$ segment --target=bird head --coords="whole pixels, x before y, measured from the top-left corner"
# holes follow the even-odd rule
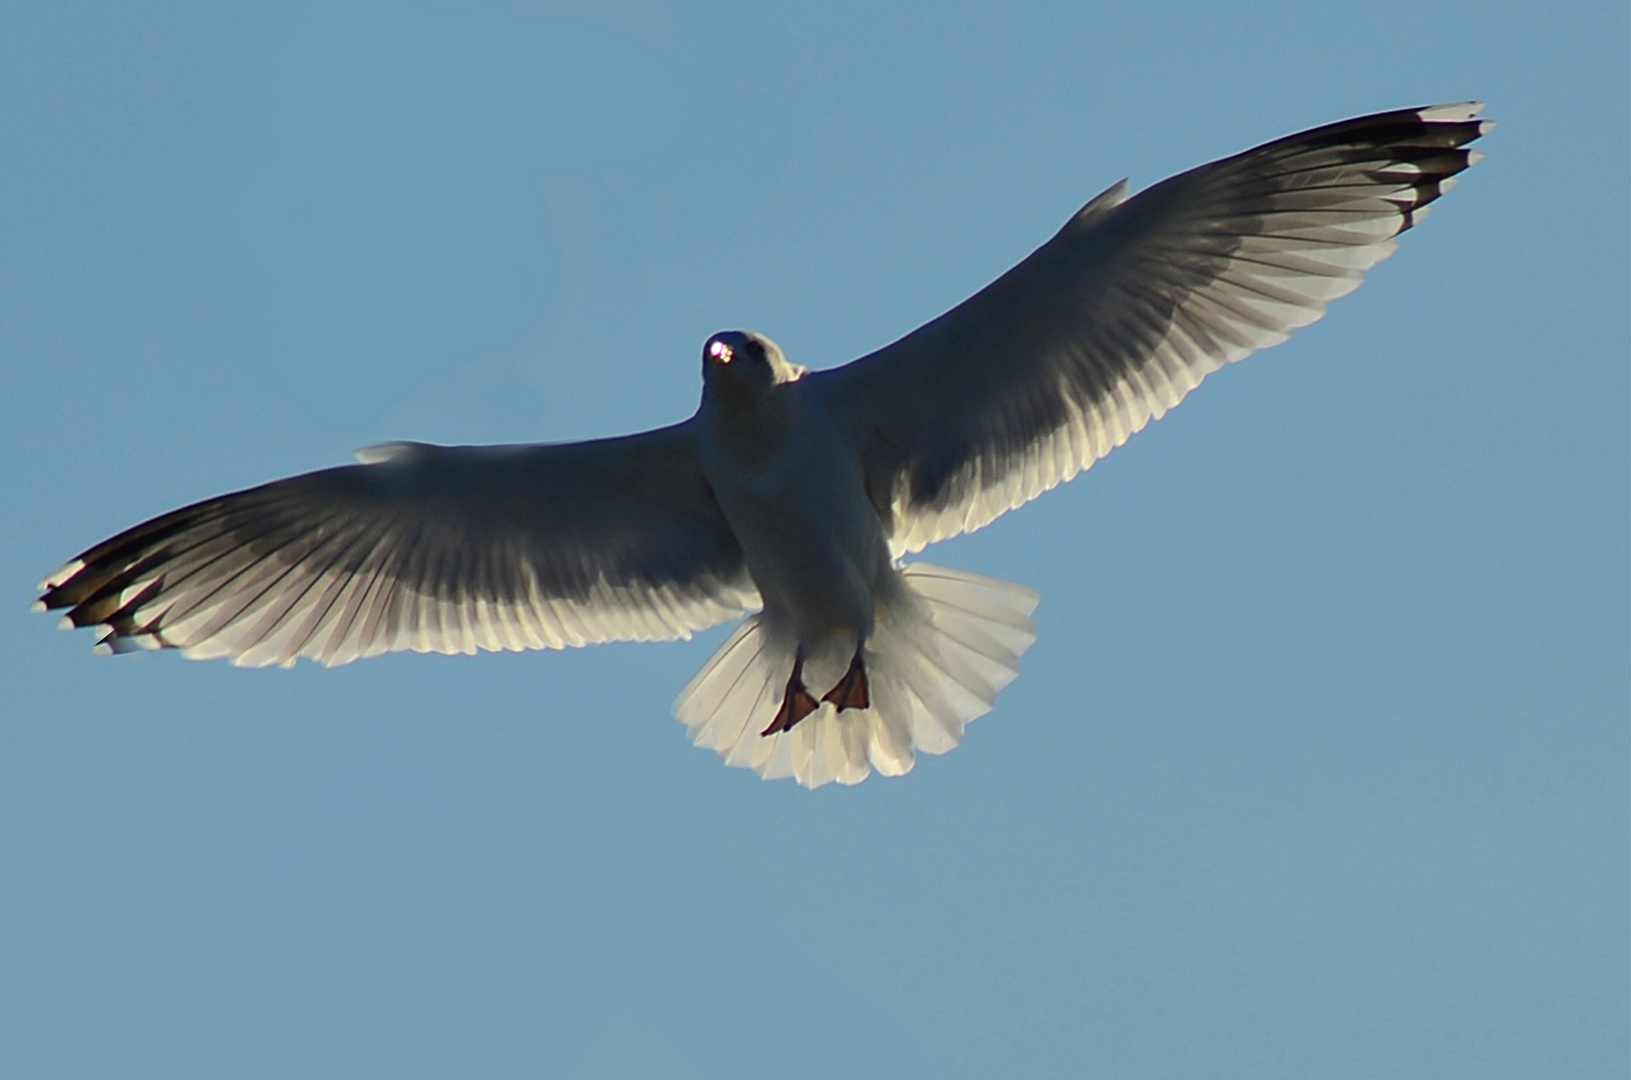
[[[778,384],[795,381],[805,373],[805,369],[789,363],[778,346],[766,336],[747,331],[731,330],[717,333],[709,338],[703,349],[703,378],[706,391],[733,404],[749,404],[761,398]]]

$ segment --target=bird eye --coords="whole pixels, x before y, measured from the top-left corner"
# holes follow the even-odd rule
[[[717,340],[710,343],[708,350],[709,356],[721,364],[729,364],[733,358],[733,351],[731,347],[723,342]]]

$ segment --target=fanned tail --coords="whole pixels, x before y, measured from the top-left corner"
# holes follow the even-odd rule
[[[878,607],[873,634],[861,651],[870,681],[871,706],[840,712],[826,702],[787,732],[761,736],[780,705],[796,650],[796,640],[767,623],[762,614],[751,616],[728,639],[678,697],[674,709],[697,745],[713,749],[730,765],[751,767],[766,779],[792,776],[805,787],[860,783],[874,770],[893,777],[912,770],[917,753],[942,754],[960,744],[966,724],[990,711],[997,693],[1017,676],[1019,658],[1036,639],[1032,613],[1040,597],[1023,586],[957,570],[913,562],[900,571],[901,590]],[[805,681],[818,697],[845,673],[854,639],[806,656]]]

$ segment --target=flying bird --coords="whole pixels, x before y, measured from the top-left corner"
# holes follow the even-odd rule
[[[359,463],[288,478],[167,513],[94,546],[42,581],[35,610],[66,609],[64,627],[99,626],[98,654],[172,648],[193,659],[224,657],[241,666],[293,665],[301,656],[332,666],[393,651],[455,653],[575,647],[614,640],[675,640],[731,619],[744,619],[674,704],[694,740],[732,764],[813,787],[911,771],[917,754],[948,752],[1012,679],[1036,634],[1029,588],[905,558],[936,542],[974,530],[1075,476],[1178,403],[1211,372],[1283,340],[1353,288],[1481,155],[1464,147],[1493,128],[1473,102],[1381,113],[1307,130],[1172,177],[1130,198],[1125,179],[1088,202],[1045,244],[972,298],[891,344],[838,369],[807,371],[764,335],[732,329],[704,343],[700,407],[687,421],[641,434],[570,444],[444,447],[402,441],[358,451]]]

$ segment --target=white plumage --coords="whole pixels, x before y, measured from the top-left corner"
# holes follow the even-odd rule
[[[747,619],[681,694],[674,709],[697,743],[766,777],[793,776],[806,787],[909,772],[918,752],[940,754],[959,744],[967,723],[988,711],[1034,638],[1035,594],[1019,586],[900,559],[937,541],[975,529],[1074,476],[1175,405],[1211,371],[1281,341],[1351,289],[1480,155],[1463,147],[1492,128],[1469,103],[1378,114],[1303,132],[1171,178],[1129,199],[1125,180],[1090,201],[1043,247],[968,301],[885,348],[839,369],[812,373],[789,363],[770,339],[737,330],[713,336],[705,347],[703,404],[689,421],[645,434],[569,445],[446,448],[399,442],[358,452],[361,463],[290,478],[167,513],[92,548],[42,582],[38,610],[66,608],[65,626],[102,626],[97,653],[174,647],[190,658],[226,657],[243,666],[291,665],[302,656],[331,666],[396,650],[449,653],[574,647],[609,640],[671,640],[745,614]]]

